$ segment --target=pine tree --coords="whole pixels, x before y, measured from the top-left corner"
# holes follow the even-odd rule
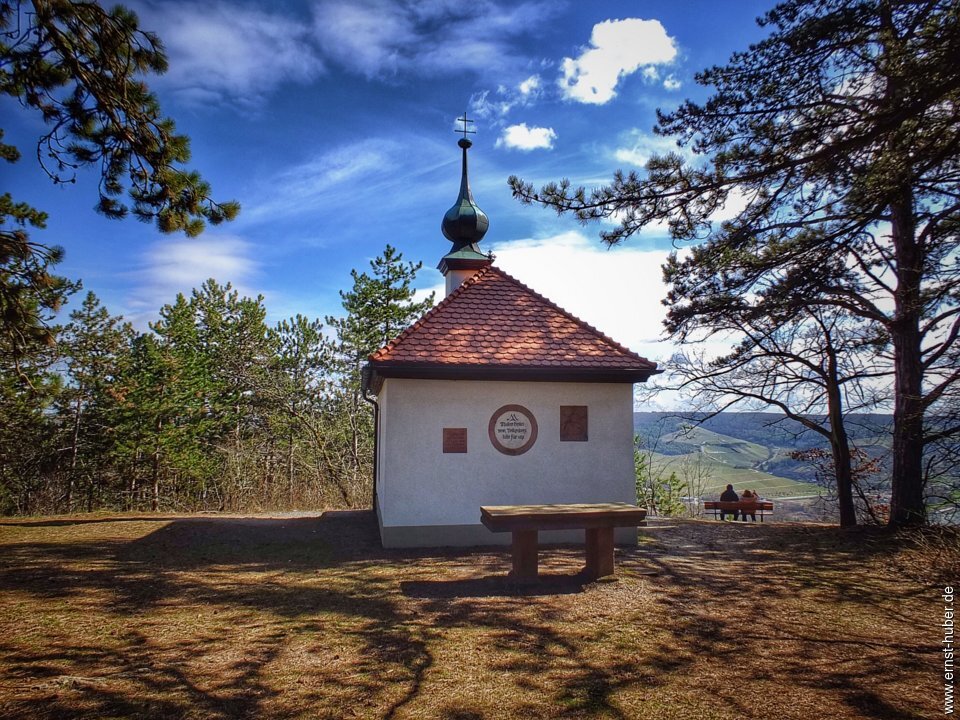
[[[202,351],[209,378],[207,401],[208,411],[216,423],[216,432],[227,460],[227,474],[230,481],[226,503],[237,503],[242,495],[249,494],[251,489],[248,477],[254,473],[249,458],[245,456],[245,439],[258,437],[265,426],[263,399],[260,392],[274,354],[265,320],[266,312],[261,295],[254,299],[239,296],[229,283],[222,285],[210,278],[197,290],[193,291],[190,303],[194,313],[197,331],[197,340]]]
[[[676,240],[707,239],[681,258],[675,254],[666,265],[668,329],[681,342],[711,328],[730,303],[751,303],[755,312],[785,318],[804,312],[808,306],[842,309],[874,326],[874,335],[888,342],[894,380],[891,525],[924,522],[924,449],[934,438],[960,433],[959,425],[928,431],[930,421],[960,390],[960,268],[955,260],[960,222],[960,80],[955,61],[960,54],[960,6],[951,0],[786,0],[760,20],[773,30],[767,39],[697,76],[698,82],[715,90],[703,106],[689,101],[672,113],[660,113],[656,131],[689,145],[704,162],[690,163],[677,153],[651,159],[645,175],[616,173],[612,184],[589,192],[564,181],[536,191],[518,178],[509,179],[516,197],[542,203],[585,220],[618,216],[622,225],[602,235],[608,243],[619,242],[650,222],[666,220]],[[736,192],[746,199],[746,208],[730,221],[714,228],[709,217]]]
[[[63,330],[58,346],[66,366],[69,382],[59,400],[61,417],[66,420],[67,445],[65,504],[66,513],[73,509],[74,493],[81,479],[85,478],[87,493],[87,509],[92,511],[95,493],[102,490],[102,480],[113,429],[108,419],[112,400],[109,389],[118,376],[122,359],[127,353],[134,334],[133,328],[120,317],[111,315],[92,291],[88,293],[80,308],[70,313],[70,321]]]
[[[323,333],[323,326],[319,320],[311,321],[299,314],[288,320],[280,321],[270,332],[272,345],[277,349],[271,375],[273,379],[268,396],[272,397],[278,411],[273,417],[273,425],[285,444],[285,467],[287,504],[291,508],[297,503],[296,478],[298,440],[305,430],[315,444],[319,446],[323,442],[319,426],[320,419],[318,397],[327,391],[326,385],[330,364],[330,343]]]
[[[326,322],[336,333],[334,359],[339,387],[325,398],[329,414],[339,420],[337,424],[349,454],[349,467],[356,482],[367,475],[371,457],[373,432],[372,415],[362,396],[361,375],[363,365],[371,354],[397,335],[433,305],[433,293],[420,301],[414,301],[415,290],[411,287],[423,263],[404,262],[402,254],[388,244],[383,254],[370,263],[372,275],[352,269],[353,287],[340,293],[346,316],[342,318],[327,317]]]
[[[59,489],[55,483],[58,460],[57,429],[52,410],[62,388],[61,376],[54,370],[57,359],[54,345],[34,339],[32,343],[21,347],[15,359],[10,353],[0,352],[0,514],[27,514],[45,511],[56,503]]]

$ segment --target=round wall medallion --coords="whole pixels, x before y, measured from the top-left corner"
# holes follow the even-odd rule
[[[537,438],[538,428],[536,420],[531,411],[523,406],[511,404],[503,406],[496,410],[489,421],[488,430],[490,441],[499,452],[509,455],[519,455],[524,453],[533,446]]]

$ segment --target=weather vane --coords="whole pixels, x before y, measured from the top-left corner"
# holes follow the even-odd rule
[[[463,123],[463,129],[455,129],[455,132],[462,133],[464,138],[467,139],[467,134],[476,134],[476,130],[468,130],[468,123],[475,123],[475,121],[468,118],[465,110],[463,117],[457,118],[457,122]]]

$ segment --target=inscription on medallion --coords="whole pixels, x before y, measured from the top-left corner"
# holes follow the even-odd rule
[[[467,453],[467,428],[443,428],[443,453]]]
[[[488,426],[490,441],[499,452],[509,455],[519,455],[529,450],[536,441],[538,430],[536,419],[531,411],[521,405],[505,405],[494,412]]]

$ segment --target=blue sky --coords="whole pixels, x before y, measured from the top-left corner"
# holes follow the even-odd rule
[[[607,182],[615,169],[638,169],[651,152],[670,148],[671,142],[652,135],[656,107],[670,109],[686,98],[704,98],[692,75],[764,36],[753,20],[772,4],[750,0],[615,2],[321,0],[271,3],[179,0],[129,3],[145,27],[158,33],[168,49],[169,73],[150,81],[165,111],[192,140],[192,163],[213,186],[215,197],[241,201],[241,217],[194,239],[164,234],[134,220],[108,221],[95,214],[97,174],[84,171],[73,185],[54,187],[37,167],[34,150],[42,122],[5,99],[0,104],[8,140],[19,146],[24,159],[2,171],[15,196],[51,213],[48,230],[34,233],[36,241],[64,246],[67,258],[58,270],[97,293],[113,313],[122,313],[144,329],[163,303],[213,277],[251,295],[263,294],[272,322],[299,312],[313,318],[340,313],[338,290],[350,287],[350,268],[364,269],[388,242],[424,266],[417,285],[425,291],[443,286],[435,265],[450,246],[440,233],[440,220],[457,196],[460,160],[454,119],[465,110],[477,121],[469,170],[475,199],[491,220],[482,248],[493,251],[501,268],[654,361],[669,357],[672,348],[660,338],[662,284],[659,267],[671,244],[662,229],[652,228],[610,252],[597,239],[600,228],[513,201],[505,181],[512,173],[537,184],[566,177],[587,187]]]

